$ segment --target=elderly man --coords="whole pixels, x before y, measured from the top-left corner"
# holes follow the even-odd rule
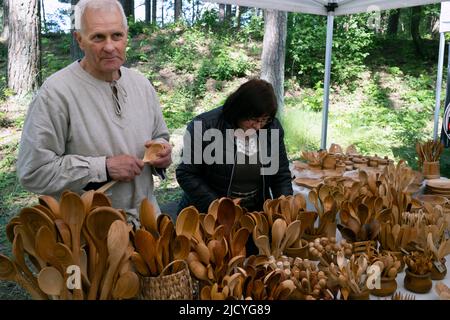
[[[24,126],[17,165],[17,169],[20,181],[26,189],[36,193],[59,197],[63,191],[67,189],[81,193],[85,190],[95,189],[114,179],[118,182],[106,192],[115,208],[122,208],[135,217],[141,201],[146,197],[158,207],[153,191],[153,174],[162,171],[171,164],[171,149],[168,130],[162,114],[156,92],[148,80],[136,72],[122,66],[126,59],[125,54],[127,42],[127,21],[120,3],[115,0],[81,0],[75,10],[76,31],[75,35],[80,47],[84,52],[84,57],[52,75],[44,83],[30,105]],[[166,145],[165,151],[160,152],[158,159],[148,164],[142,161],[145,149],[156,141]]]

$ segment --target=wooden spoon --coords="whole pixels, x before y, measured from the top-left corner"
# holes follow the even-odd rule
[[[34,207],[26,207],[21,210],[19,217],[23,225],[30,231],[30,235],[35,236],[40,227],[45,225],[55,234],[55,229],[54,224],[52,219],[45,214],[45,213]]]
[[[103,300],[108,299],[110,294],[113,283],[113,279],[115,274],[118,270],[117,270],[122,257],[127,250],[129,242],[129,232],[130,230],[127,224],[121,220],[117,220],[112,223],[108,232],[107,239],[107,246],[109,255],[108,260],[108,267],[101,292],[100,299]]]
[[[85,210],[85,214],[88,215],[92,208],[93,198],[94,200],[94,195],[95,191],[94,190],[90,190],[86,192],[85,192],[81,195],[81,199],[83,203]]]
[[[245,228],[251,233],[254,228],[255,224],[253,220],[250,216],[246,215],[242,215],[239,221],[241,227]]]
[[[39,257],[45,262],[57,268],[59,272],[64,272],[64,271],[54,255],[54,252],[56,244],[56,240],[54,234],[49,230],[47,226],[42,226],[37,233],[36,238],[36,246],[35,250]]]
[[[33,299],[40,300],[47,300],[48,296],[39,289],[34,287],[23,275],[19,273],[15,263],[13,262],[7,257],[1,254],[0,255],[0,280],[10,281],[14,281],[16,282],[30,293]]]
[[[173,242],[173,253],[174,259],[179,260],[186,260],[189,254],[190,250],[190,242],[188,238],[182,235],[178,236],[176,236]],[[206,246],[206,250],[208,253],[208,259],[204,259],[209,262],[209,252]],[[197,245],[201,245],[205,246],[204,242]],[[201,253],[199,256],[202,257]],[[196,251],[199,252],[199,250]]]
[[[301,226],[301,221],[299,220],[295,220],[287,226],[286,232],[284,236],[283,240],[280,246],[280,249],[281,253],[287,248],[288,248],[299,238]]]
[[[39,196],[39,203],[44,206],[48,208],[56,218],[61,218],[61,215],[58,201],[54,198],[50,196],[46,195],[43,195]]]
[[[145,230],[141,229],[136,231],[135,236],[135,243],[136,249],[142,257],[146,263],[149,268],[152,275],[157,275],[158,273],[156,262],[157,248],[157,242],[151,233]]]
[[[178,216],[176,222],[176,234],[185,236],[189,239],[191,239],[199,225],[199,214],[197,210],[194,206],[190,206],[183,209]]]
[[[136,269],[142,276],[146,277],[150,276],[150,271],[141,255],[137,252],[133,252],[131,259]]]
[[[64,288],[65,283],[62,275],[56,268],[52,267],[45,267],[39,272],[38,276],[38,280],[39,286],[43,292],[44,292],[48,295],[52,296],[54,300],[59,300],[59,296],[60,296]]]
[[[23,245],[24,249],[29,255],[34,257],[37,263],[38,264],[34,266],[39,270],[43,267],[45,266],[45,262],[41,260],[35,250],[35,238],[32,234],[31,236],[29,229],[24,226],[25,225],[19,224],[21,225],[17,225],[14,227],[14,231],[15,235],[20,234],[23,242]]]
[[[140,284],[138,276],[133,272],[129,271],[121,275],[116,282],[112,292],[112,297],[115,299],[130,299],[136,296],[139,292]]]
[[[208,212],[207,213],[212,215],[216,220],[217,218],[217,214],[219,203],[219,199],[214,199],[210,204],[208,208]]]
[[[211,236],[215,233],[214,232],[216,225],[216,220],[214,216],[212,214],[208,213],[205,217],[203,221],[203,227],[206,232]]]
[[[232,227],[235,221],[235,205],[231,199],[227,198],[224,198],[220,199],[217,211],[217,222],[225,227],[225,236],[229,241],[230,239],[230,235]]]
[[[231,245],[231,249],[232,257],[238,256],[245,249],[248,238],[250,234],[248,230],[245,228],[240,228],[233,236]]]
[[[258,236],[255,241],[255,245],[259,248],[259,254],[262,254],[268,256],[268,257],[272,255],[271,252],[269,238],[265,235],[260,235],[262,236]]]
[[[91,210],[95,209],[97,207],[111,207],[112,205],[111,201],[108,196],[107,196],[102,192],[98,191],[103,188],[97,189],[94,193],[91,206]]]
[[[70,247],[72,247],[72,242],[71,237],[70,230],[67,224],[61,219],[55,219],[54,222],[59,235],[61,238],[64,244],[65,244]]]
[[[152,232],[155,237],[159,235],[157,225],[157,215],[156,210],[153,204],[146,198],[144,198],[141,203],[140,210],[140,220],[141,224],[147,231]]]
[[[110,207],[103,206],[101,207],[97,207],[93,209],[86,219],[86,227],[94,243],[98,253],[98,264],[91,282],[88,298],[90,300],[94,300],[97,298],[97,294],[101,278],[105,269],[108,255],[107,246],[107,236],[111,225],[114,221],[123,219],[120,212]]]
[[[21,270],[23,271],[30,282],[35,288],[39,287],[35,277],[31,271],[26,263],[24,253],[25,255],[24,248],[21,234],[17,233],[14,239],[13,243],[13,247],[12,249],[14,257],[14,261],[18,267],[19,272]]]
[[[72,240],[72,250],[74,262],[76,265],[80,266],[80,244],[81,230],[84,222],[85,216],[85,212],[84,205],[80,197],[76,193],[68,192],[62,196],[60,206],[61,214],[64,221],[69,227],[71,232]]]

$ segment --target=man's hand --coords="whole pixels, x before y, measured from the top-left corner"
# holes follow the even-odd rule
[[[160,143],[164,145],[165,149],[157,154],[158,158],[159,159],[149,162],[149,164],[157,168],[165,168],[169,167],[172,162],[171,154],[172,150],[172,146],[169,143],[158,140],[159,141],[150,140],[145,142],[145,146],[146,148],[150,147],[153,143]]]
[[[122,155],[114,156],[106,158],[106,164],[108,172],[110,176],[113,180],[123,181],[128,182],[133,180],[136,176],[140,175],[142,170],[144,166],[144,162],[140,159],[138,159],[130,155]]]

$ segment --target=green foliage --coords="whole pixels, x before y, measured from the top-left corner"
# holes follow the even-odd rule
[[[194,115],[192,111],[194,108],[194,101],[193,92],[187,88],[181,88],[177,90],[171,95],[167,96],[165,95],[161,97],[161,104],[164,106],[163,111],[164,118],[166,122],[168,127],[172,129],[182,127],[193,118]]]
[[[43,81],[48,77],[54,73],[65,67],[71,63],[70,51],[71,41],[71,34],[50,34],[41,37],[42,51],[42,55],[41,76]]]
[[[303,101],[303,103],[306,107],[312,111],[318,112],[322,110],[323,104],[323,93],[324,95],[323,83],[320,81],[316,83],[314,87],[314,91],[309,94],[306,95]]]
[[[211,31],[218,30],[222,29],[223,25],[219,22],[218,11],[214,9],[207,9],[209,10],[205,10],[199,19],[195,21],[194,26],[194,27],[202,29],[207,31]]]
[[[292,75],[296,75],[301,84],[312,86],[318,82],[323,81],[324,73],[324,64],[326,40],[326,18],[320,16],[301,14],[289,14],[288,21],[288,33],[287,42],[286,71]],[[350,83],[356,79],[358,75],[364,68],[364,60],[368,55],[370,49],[373,45],[374,32],[366,26],[367,18],[367,14],[358,14],[360,15],[340,16],[335,19],[332,59],[332,82],[336,84]]]
[[[294,109],[287,107],[285,116],[281,119],[284,131],[285,131],[285,143],[288,153],[295,158],[299,156],[301,150],[318,150],[320,146],[320,126],[316,125],[320,123],[321,115],[318,113],[306,110],[298,109]]]
[[[145,34],[149,35],[158,30],[157,26],[153,24],[150,24],[144,21],[134,21],[134,19],[130,17],[128,19],[128,32],[129,36],[133,37],[140,34]]]
[[[240,38],[242,38],[242,40],[251,39],[261,41],[263,40],[264,32],[264,20],[262,16],[258,16],[252,15],[249,21],[241,30],[240,34]]]

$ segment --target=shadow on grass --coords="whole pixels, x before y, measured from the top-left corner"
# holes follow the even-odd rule
[[[418,77],[422,74],[429,72],[431,68],[435,69],[437,64],[439,47],[439,40],[431,40],[423,39],[422,44],[424,55],[424,57],[420,57],[417,53],[414,47],[413,41],[408,39],[392,38],[380,38],[377,44],[373,48],[366,60],[367,65],[371,66],[396,67],[400,69],[404,75]],[[447,61],[447,52],[443,61]]]

